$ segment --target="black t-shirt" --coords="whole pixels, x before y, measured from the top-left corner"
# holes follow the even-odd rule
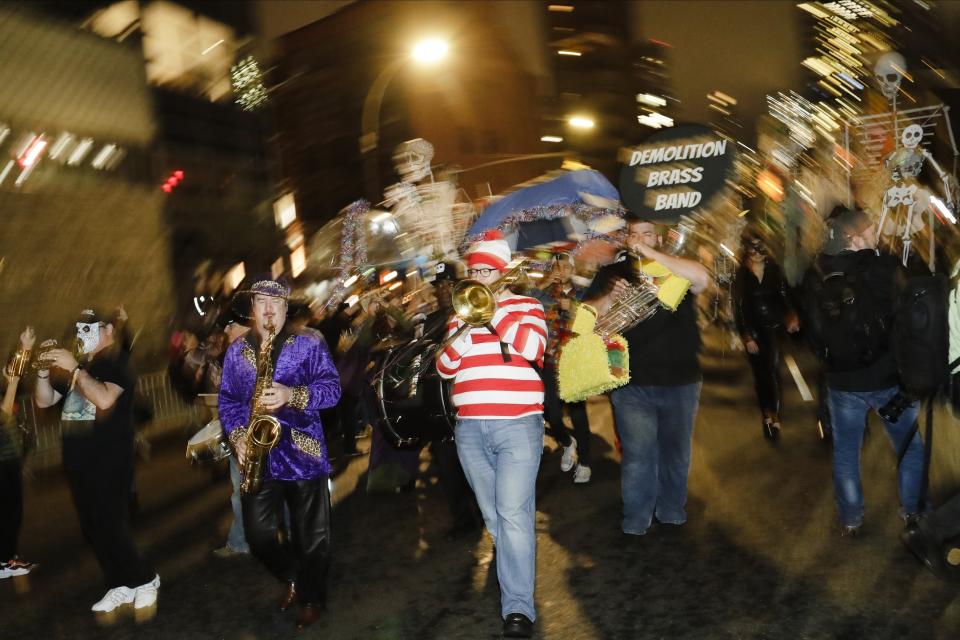
[[[694,383],[701,380],[699,353],[701,342],[694,301],[695,295],[689,291],[674,313],[662,307],[651,317],[623,334],[628,343],[631,384],[646,386],[676,386]],[[609,292],[613,277],[619,277],[632,282],[636,281],[636,269],[631,267],[630,258],[621,254],[615,262],[600,269],[584,296],[585,300],[594,299]]]
[[[117,349],[107,352],[101,352],[84,366],[85,371],[99,382],[115,384],[123,390],[112,407],[108,409],[99,409],[76,389],[69,391],[69,376],[59,375],[52,377],[53,386],[63,397],[60,416],[64,445],[64,465],[75,463],[90,464],[93,460],[127,462],[131,459],[133,438],[133,414],[136,378],[127,358]]]

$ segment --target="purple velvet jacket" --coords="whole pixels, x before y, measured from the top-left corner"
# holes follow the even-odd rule
[[[293,389],[291,401],[275,413],[282,426],[282,437],[269,455],[269,463],[264,478],[285,481],[307,480],[328,475],[331,471],[320,418],[320,410],[336,405],[341,395],[339,376],[327,346],[322,338],[309,334],[287,336],[275,366],[273,380]],[[235,341],[229,348],[225,357],[219,399],[219,418],[227,435],[235,438],[245,433],[249,420],[256,373],[256,352],[246,336]],[[240,434],[233,433],[238,429],[243,430]]]

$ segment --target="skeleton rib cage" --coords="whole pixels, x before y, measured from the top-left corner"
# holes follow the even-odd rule
[[[914,124],[919,125],[923,130],[923,138],[919,146],[926,147],[934,136],[936,128],[942,118],[947,131],[954,158],[952,175],[956,175],[956,167],[958,152],[949,120],[949,107],[940,104],[909,109],[896,112],[896,123],[892,112],[861,116],[853,123],[847,123],[847,134],[849,142],[853,142],[853,135],[859,141],[861,154],[860,161],[852,170],[848,167],[847,173],[851,177],[862,177],[882,169],[885,158],[893,149],[885,148],[885,143],[892,138],[895,148],[900,148],[900,136],[905,128]]]

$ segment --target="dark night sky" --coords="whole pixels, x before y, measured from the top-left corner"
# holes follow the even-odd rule
[[[715,90],[722,91],[738,99],[741,119],[748,130],[753,128],[756,117],[766,112],[765,95],[772,91],[790,88],[801,91],[804,76],[802,67],[803,51],[802,14],[793,0],[736,1],[691,0],[652,0],[634,5],[635,30],[646,38],[654,38],[671,43],[669,63],[674,93],[682,100],[681,111],[684,120],[707,122],[715,112],[708,109],[706,95]]]
[[[713,113],[707,109],[706,93],[719,89],[738,99],[741,118],[749,130],[757,116],[765,111],[764,96],[771,91],[787,88],[801,89],[804,75],[801,66],[804,46],[800,11],[793,0],[647,0],[631,5],[635,38],[656,38],[673,44],[669,60],[674,93],[682,102],[682,117],[689,121],[707,121]],[[240,33],[258,32],[268,40],[317,20],[349,4],[352,0],[177,0],[181,4],[236,27]],[[505,2],[496,3],[504,31],[514,43],[519,63],[541,77],[547,74],[545,57],[537,52],[535,42],[542,32],[539,3]],[[110,4],[110,0],[31,0],[28,5],[71,20],[80,19],[99,7]]]

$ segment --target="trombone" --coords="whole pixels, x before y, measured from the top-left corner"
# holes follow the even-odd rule
[[[438,345],[436,335],[439,329],[430,332],[408,343],[385,361],[383,365],[373,378],[375,382],[387,375],[387,371],[398,362],[409,360],[414,355],[420,353],[429,347],[434,349],[432,356],[423,358],[405,375],[417,378],[438,358],[443,351],[467,330],[488,325],[492,320],[497,308],[496,294],[503,288],[514,284],[526,282],[526,264],[529,260],[523,257],[511,269],[489,286],[472,279],[461,280],[455,285],[451,295],[454,315],[465,324]],[[405,380],[389,376],[393,386],[399,386]]]
[[[454,315],[464,323],[461,327],[442,342],[433,357],[439,358],[440,354],[467,330],[489,325],[496,311],[497,305],[496,295],[503,288],[514,284],[527,282],[526,267],[529,258],[521,258],[513,267],[489,286],[472,279],[461,280],[454,287],[451,296]]]

